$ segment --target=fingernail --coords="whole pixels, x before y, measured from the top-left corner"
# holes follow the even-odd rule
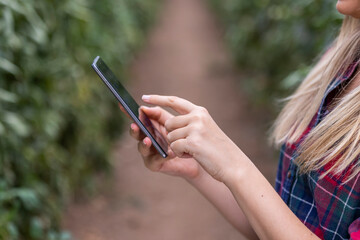
[[[142,98],[143,101],[148,102],[150,99],[150,95],[143,95]]]
[[[142,142],[145,147],[146,147],[147,144],[146,143],[145,138]]]
[[[131,129],[134,130],[135,128],[134,124],[131,124]]]

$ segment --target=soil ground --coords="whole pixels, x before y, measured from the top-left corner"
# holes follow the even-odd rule
[[[221,30],[204,0],[165,0],[157,23],[150,33],[148,42],[134,62],[131,69],[132,76],[130,90],[138,98],[143,94],[159,94],[180,96],[207,108],[217,123],[244,152],[251,158],[272,184],[274,182],[277,157],[266,142],[266,132],[269,124],[265,122],[261,111],[253,111],[240,88],[241,75],[234,69],[230,55],[226,50]],[[136,142],[125,134],[115,146],[113,152],[114,160],[114,175],[111,180],[104,182],[104,189],[92,199],[84,202],[77,202],[70,205],[64,218],[63,226],[72,233],[76,240],[111,240],[115,239],[130,240],[182,240],[186,239],[205,240],[244,239],[221,215],[210,203],[186,182],[181,179],[151,172],[146,169],[136,149]]]

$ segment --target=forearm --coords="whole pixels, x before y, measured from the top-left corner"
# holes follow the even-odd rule
[[[248,225],[245,221],[246,217],[260,239],[272,239],[276,240],[287,239],[318,239],[315,235],[302,224],[281,199],[264,177],[245,155],[226,135],[217,125],[205,108],[197,106],[187,100],[176,97],[152,95],[150,96],[143,96],[143,100],[148,103],[172,108],[181,115],[170,118],[166,121],[165,126],[168,133],[167,138],[170,144],[171,150],[178,156],[193,156],[196,161],[214,178],[224,183],[230,190],[238,203],[239,207],[235,207],[228,193],[221,187],[214,182],[207,180],[193,183],[224,215],[227,218],[245,234],[249,233],[250,226],[242,230],[242,226]]]
[[[224,181],[231,191],[242,210],[260,239],[272,240],[293,239],[306,240],[319,239],[316,235],[311,232],[295,215],[282,200],[267,180],[261,173],[243,153],[239,158],[247,158],[238,160],[247,163],[242,165],[242,169],[238,170],[237,173]]]
[[[245,236],[249,239],[259,239],[249,223],[246,217],[240,208],[234,197],[230,191],[223,183],[218,181],[211,177],[208,173],[201,169],[199,176],[194,179],[187,181],[191,184],[205,197],[210,201],[229,222]]]

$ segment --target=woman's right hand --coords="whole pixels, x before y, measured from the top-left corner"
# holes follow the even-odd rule
[[[183,177],[188,180],[192,180],[199,176],[201,168],[199,164],[192,158],[180,158],[175,156],[169,146],[168,151],[168,157],[163,159],[152,144],[151,140],[145,136],[135,122],[130,125],[130,135],[138,141],[138,149],[144,161],[145,166],[151,170],[151,171],[160,172],[170,175]],[[141,109],[150,119],[155,126],[167,140],[167,132],[164,126],[165,122],[170,118],[175,117],[165,110],[160,107],[141,107]],[[126,111],[121,107],[120,107],[123,112]]]

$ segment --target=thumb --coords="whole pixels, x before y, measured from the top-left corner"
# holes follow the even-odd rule
[[[151,107],[141,106],[140,109],[151,119],[156,121],[162,125],[164,125],[166,121],[166,120],[173,117],[173,115],[168,112],[160,107]]]

